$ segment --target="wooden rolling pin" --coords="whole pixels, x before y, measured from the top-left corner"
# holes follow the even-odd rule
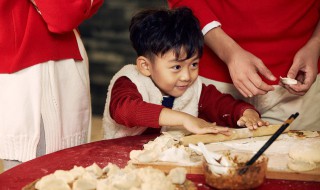
[[[235,129],[231,129],[231,133],[233,133],[229,136],[228,136],[221,134],[211,134],[195,135],[191,135],[180,138],[181,144],[186,146],[190,144],[190,143],[195,144],[199,142],[203,142],[204,144],[208,143],[217,142],[227,141],[231,140],[247,138],[252,137],[265,136],[274,134],[281,126],[281,124],[277,125],[272,125],[260,127],[258,129],[254,130],[250,130],[247,128]],[[283,132],[287,132],[289,131],[288,127],[286,131]]]

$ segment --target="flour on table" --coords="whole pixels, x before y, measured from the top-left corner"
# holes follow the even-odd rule
[[[211,147],[213,147],[209,149],[215,149],[214,145],[215,146],[219,144],[222,145],[222,146],[224,150],[227,146],[228,149],[233,149],[246,151],[257,152],[267,141],[270,137],[271,136],[265,136],[263,137],[255,137],[244,139],[243,139],[213,143],[212,143],[206,146]],[[287,134],[283,134],[279,136],[277,140],[270,145],[266,151],[265,154],[288,154],[288,148],[291,144],[291,143],[295,142],[295,139],[290,138]]]
[[[169,133],[165,133],[154,140],[145,144],[143,150],[134,150],[130,152],[130,158],[133,163],[159,163],[163,162],[170,163],[175,163],[182,166],[192,166],[201,164],[201,160],[192,158],[196,154],[200,159],[202,154],[192,148],[193,146],[188,147],[180,146],[179,141],[184,134],[174,135]],[[292,133],[282,134],[268,147],[264,154],[270,158],[268,162],[268,170],[283,171],[293,170],[298,171],[297,166],[303,164],[296,157],[294,163],[288,154],[294,154],[293,152],[289,153],[291,147],[295,147],[299,153],[303,149],[305,150],[303,155],[309,155],[306,151],[310,149],[302,145],[295,145],[299,142],[302,144],[310,144],[315,141],[319,143],[318,139],[319,133],[310,131],[308,132],[298,131],[294,133],[300,135],[299,138],[295,138]],[[260,137],[256,137],[211,143],[206,145],[206,147],[209,151],[214,152],[222,150],[230,150],[247,151],[255,153],[269,140],[270,136],[262,136]],[[309,162],[309,164],[301,166],[306,170],[311,170],[320,165],[320,161],[313,161],[313,163]],[[318,155],[320,158],[319,148],[311,155]],[[300,138],[301,134],[303,134],[303,138]],[[315,146],[320,147],[320,143]]]
[[[271,156],[271,154],[273,159],[269,159],[268,164],[268,168],[271,170],[287,170],[287,165],[281,163],[287,163],[289,158],[288,155],[289,148],[293,143],[296,139],[291,138],[286,134],[281,134],[273,144],[269,146],[267,150],[263,153],[266,154],[264,155]],[[220,142],[216,143],[211,143],[207,145],[208,149],[212,151],[222,150],[226,150],[227,149],[232,150],[247,151],[255,153],[256,152],[265,144],[270,137],[271,136],[264,136],[262,137],[254,137],[245,139],[241,139],[229,141]]]

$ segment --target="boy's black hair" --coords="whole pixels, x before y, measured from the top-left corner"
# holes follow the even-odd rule
[[[183,60],[189,59],[197,53],[198,53],[198,57],[202,57],[203,45],[204,42],[198,19],[195,17],[190,9],[185,7],[181,7],[173,10],[163,9],[157,9],[145,10],[138,13],[133,17],[129,28],[130,34],[130,38],[133,48],[135,49],[138,56],[145,56],[152,59],[156,55],[163,55],[169,51],[173,50],[178,61],[179,62],[181,50],[185,51],[187,55]]]

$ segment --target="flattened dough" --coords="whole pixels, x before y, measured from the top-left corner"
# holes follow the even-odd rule
[[[320,136],[319,134],[320,132],[314,131],[298,130],[292,130],[288,132],[288,135],[291,137],[298,138],[296,139],[312,138]]]

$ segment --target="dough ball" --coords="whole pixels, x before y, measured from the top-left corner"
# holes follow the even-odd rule
[[[290,147],[289,152],[289,156],[290,158],[288,164],[288,168],[292,170],[300,172],[303,171],[307,171],[312,170],[316,168],[320,165],[320,141],[302,141],[304,142],[299,142]]]
[[[176,167],[178,168],[171,169],[167,177],[168,177],[171,182],[175,184],[183,184],[185,182],[186,178],[187,171],[186,169],[181,167]]]
[[[314,169],[317,167],[316,163],[312,162],[296,161],[297,160],[290,159],[288,163],[288,168],[292,170],[300,172],[313,170]]]
[[[301,142],[297,143],[290,147],[289,154],[290,158],[297,161],[312,162],[320,162],[320,141],[303,141],[305,142]]]

